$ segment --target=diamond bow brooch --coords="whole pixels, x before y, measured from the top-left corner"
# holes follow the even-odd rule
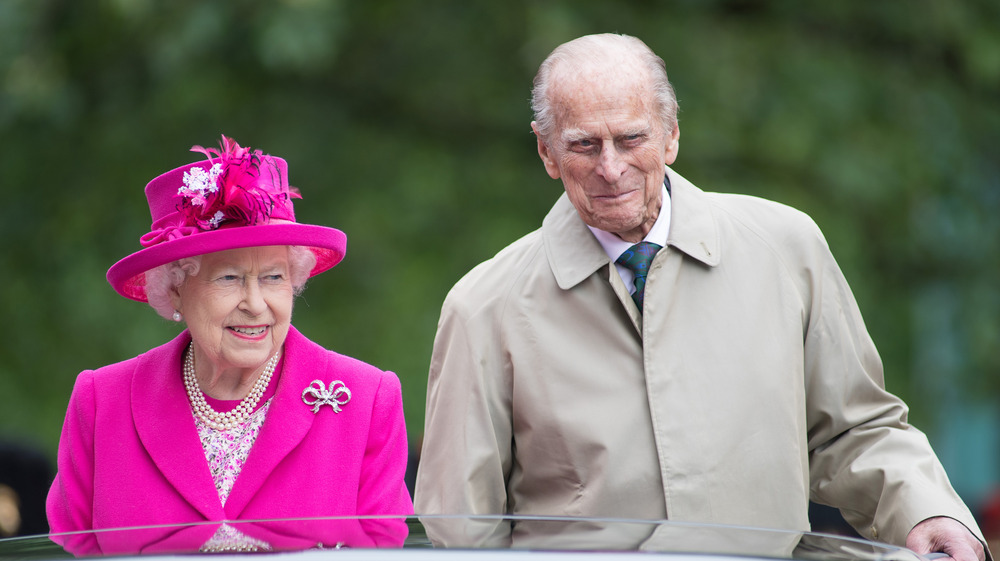
[[[347,404],[351,398],[351,392],[342,381],[338,380],[332,381],[328,389],[321,380],[315,380],[302,392],[302,400],[307,405],[313,406],[312,411],[317,415],[322,405],[330,405],[335,413],[341,412],[341,406]]]

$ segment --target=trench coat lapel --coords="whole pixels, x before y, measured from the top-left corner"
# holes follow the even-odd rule
[[[599,269],[610,264],[610,259],[596,238],[580,217],[564,192],[543,220],[542,233],[546,256],[559,287],[564,290],[574,287]]]
[[[262,488],[269,476],[291,451],[298,447],[309,431],[315,418],[311,409],[301,400],[302,392],[316,376],[316,372],[326,372],[325,355],[317,350],[319,346],[310,342],[292,326],[285,341],[282,370],[276,391],[268,411],[266,419],[228,498],[225,509],[228,518],[237,518]],[[308,481],[303,480],[303,486],[308,485]]]
[[[190,334],[186,330],[172,341],[147,353],[141,357],[133,376],[131,399],[132,414],[138,435],[144,447],[161,473],[183,498],[210,520],[220,520],[223,516],[222,505],[212,479],[183,384],[180,370],[181,356],[190,341]]]
[[[721,259],[721,243],[717,227],[710,203],[705,193],[668,167],[667,172],[671,186],[671,220],[667,243],[670,246],[711,267],[717,266]]]

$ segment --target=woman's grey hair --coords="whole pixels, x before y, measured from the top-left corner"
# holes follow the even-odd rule
[[[555,122],[549,92],[553,70],[562,63],[572,63],[579,66],[593,60],[607,60],[610,52],[617,51],[634,58],[648,70],[662,122],[668,134],[672,133],[677,125],[678,105],[674,90],[668,79],[664,61],[643,42],[636,37],[608,33],[584,36],[560,45],[542,62],[534,79],[531,100],[531,105],[538,128],[544,142],[555,132]]]
[[[167,319],[172,319],[175,312],[170,296],[172,290],[182,285],[188,275],[197,275],[201,265],[201,255],[174,261],[150,270],[145,273],[145,289],[148,302],[159,315]],[[289,256],[290,278],[293,288],[294,297],[300,295],[304,289],[310,273],[316,264],[316,255],[306,246],[289,246]]]

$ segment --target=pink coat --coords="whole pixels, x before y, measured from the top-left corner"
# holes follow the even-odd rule
[[[180,373],[181,355],[191,339],[186,331],[170,342],[127,361],[80,374],[72,391],[58,452],[58,472],[47,499],[47,513],[52,532],[213,521],[303,517],[412,514],[412,502],[403,481],[408,454],[399,380],[394,374],[322,348],[291,327],[285,343],[282,372],[267,418],[224,507],[221,503],[199,439]],[[167,537],[173,530],[139,536],[114,533],[65,537],[63,545],[72,553],[140,552]],[[357,532],[343,532],[349,546],[401,545],[408,532],[403,519],[358,521]],[[302,400],[302,392],[316,379],[328,386],[335,380],[343,381],[352,396],[337,414],[326,404],[316,413]]]

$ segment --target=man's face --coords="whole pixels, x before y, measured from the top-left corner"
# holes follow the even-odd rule
[[[639,242],[648,233],[659,213],[665,165],[673,164],[679,147],[679,129],[668,134],[661,120],[649,81],[642,72],[629,74],[623,81],[622,75],[581,78],[563,75],[552,83],[549,93],[555,119],[554,131],[545,142],[533,121],[532,126],[538,138],[538,151],[551,178],[561,178],[569,198],[586,224],[618,235],[626,241]]]

